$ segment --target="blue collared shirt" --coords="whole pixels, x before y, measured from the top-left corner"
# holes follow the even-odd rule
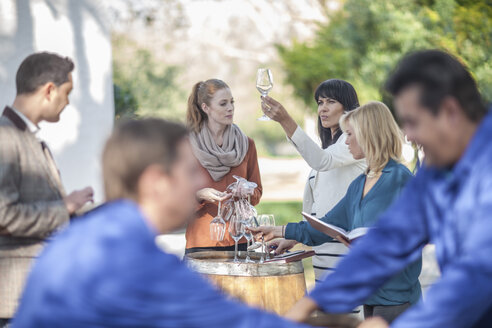
[[[383,214],[375,227],[352,249],[350,254],[341,262],[336,272],[311,292],[310,296],[327,312],[347,312],[373,292],[390,277],[420,256],[422,248],[428,243],[435,243],[437,259],[443,276],[428,290],[424,302],[419,302],[396,320],[391,326],[397,328],[424,327],[428,328],[492,327],[492,117],[489,113],[479,127],[463,156],[453,168],[448,170],[426,167],[421,168],[415,178],[411,180],[393,205]]]
[[[412,177],[411,173],[405,166],[390,159],[382,171],[382,175],[368,193],[363,197],[366,175],[362,174],[351,183],[344,198],[330,211],[320,220],[336,225],[346,230],[351,230],[361,227],[370,227],[374,225],[382,212],[386,210]],[[405,270],[394,277],[374,294],[362,303],[369,305],[400,305],[406,303],[416,303],[421,295],[421,288],[418,278],[420,274],[422,264],[420,259],[408,266]],[[331,240],[329,236],[313,228],[308,222],[303,221],[299,223],[291,223],[287,225],[285,235],[286,239],[294,239],[304,244],[313,246],[322,244]],[[356,270],[365,272],[366,268],[361,267]]]
[[[128,201],[117,201],[106,205],[77,220],[50,243],[36,262],[28,280],[18,311],[12,323],[12,327],[199,327],[305,327],[276,316],[244,305],[228,299],[208,283],[198,274],[189,270],[176,256],[164,253],[155,244],[156,232],[149,226],[136,205]]]

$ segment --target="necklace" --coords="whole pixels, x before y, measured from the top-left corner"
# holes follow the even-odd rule
[[[367,178],[374,178],[378,177],[381,173],[380,171],[378,172],[370,170],[369,169],[366,173]]]

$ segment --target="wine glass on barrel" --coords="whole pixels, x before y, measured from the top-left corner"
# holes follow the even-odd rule
[[[268,217],[268,226],[274,226],[276,225],[275,221],[274,216],[273,214],[269,214]],[[267,250],[266,255],[268,260],[270,257],[270,253],[268,249]]]
[[[226,227],[226,223],[221,214],[221,202],[219,199],[218,206],[218,213],[216,217],[211,221],[210,226],[210,232],[211,240],[216,241],[222,241],[224,238]]]
[[[238,242],[243,236],[245,231],[243,221],[242,221],[235,215],[233,215],[230,220],[229,223],[229,233],[230,235],[233,239],[235,243],[234,263],[239,263],[238,256],[237,258],[238,252]]]
[[[245,262],[248,263],[253,263],[255,262],[251,260],[249,254],[249,244],[252,239],[253,239],[253,235],[251,231],[247,228],[254,227],[254,218],[252,217],[247,217],[243,222],[244,233],[244,237],[246,238],[248,247],[246,253],[246,258]]]
[[[269,220],[268,215],[263,214],[258,216],[258,222],[259,226],[268,226],[269,224]],[[264,236],[261,237],[262,249],[261,254],[260,263],[264,263],[265,257],[266,248],[264,238]]]
[[[270,226],[275,226],[275,224],[274,215],[273,215],[264,214],[259,216],[258,220],[258,224],[261,226],[269,227]],[[267,250],[265,245],[264,238],[262,235],[262,247],[264,251],[262,253],[261,260],[260,258],[260,263],[264,263],[264,255],[266,252],[266,259],[270,259],[268,248]]]
[[[261,93],[262,96],[267,96],[269,91],[273,88],[273,78],[271,70],[267,68],[259,68],[257,72],[256,85],[257,90]],[[269,117],[264,114],[264,115],[259,118],[258,119],[258,120],[263,121],[268,121],[272,120]]]

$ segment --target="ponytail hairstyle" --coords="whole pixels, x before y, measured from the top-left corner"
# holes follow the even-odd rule
[[[317,103],[320,97],[333,99],[341,103],[345,112],[351,111],[359,107],[359,103],[357,94],[353,86],[349,82],[338,79],[330,79],[321,83],[316,89],[314,97]],[[341,128],[332,138],[331,129],[329,128],[325,128],[322,126],[320,117],[318,115],[318,131],[322,144],[322,148],[324,149],[335,143],[342,134]]]
[[[188,99],[186,119],[186,124],[189,129],[197,133],[201,130],[203,124],[208,118],[207,114],[203,111],[202,106],[204,103],[210,107],[210,101],[217,91],[225,88],[229,89],[229,86],[224,81],[217,79],[210,79],[205,81],[200,81],[193,86],[192,91]]]

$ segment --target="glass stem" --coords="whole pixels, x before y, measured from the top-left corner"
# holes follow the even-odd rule
[[[235,240],[235,253],[234,262],[238,262],[238,257],[237,259],[238,253],[238,242],[239,241]]]
[[[263,263],[264,262],[264,258],[265,246],[264,238],[262,235],[262,249],[260,263]]]

